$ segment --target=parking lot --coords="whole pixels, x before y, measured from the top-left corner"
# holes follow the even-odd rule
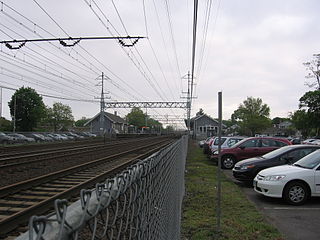
[[[280,199],[268,198],[261,195],[255,192],[253,188],[238,181],[233,178],[231,170],[223,170],[226,176],[230,179],[236,184],[241,187],[243,191],[246,195],[248,199],[256,205],[257,209],[265,215],[267,220],[271,223],[275,225],[278,229],[284,235],[287,240],[302,240],[300,239],[316,240],[320,239],[320,198],[314,198],[310,199],[307,203],[301,206],[292,206],[287,204]]]

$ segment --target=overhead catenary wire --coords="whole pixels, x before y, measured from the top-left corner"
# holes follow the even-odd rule
[[[150,39],[150,37],[149,36],[148,41],[152,50],[154,56],[162,73],[167,86],[171,93],[174,100],[174,97],[172,93],[171,89],[168,84],[167,80],[165,76],[159,61],[152,46]],[[143,58],[137,48],[134,45],[134,48],[138,54],[140,58],[145,65],[145,66],[149,72],[152,77],[159,88],[161,90],[162,88],[160,87],[153,74],[150,70],[148,66],[145,62]],[[120,13],[115,4],[113,0],[111,0],[117,14],[124,29],[127,35],[128,35],[128,32],[125,26],[124,22],[121,17],[120,14]],[[146,14],[144,17],[145,21],[146,28],[147,30]],[[145,15],[145,8],[143,11]],[[170,110],[173,112],[173,111],[171,108]],[[143,6],[144,7],[145,7],[144,3]]]
[[[165,4],[165,7],[167,15],[168,22],[169,28],[170,37],[173,49],[175,60],[176,66],[180,77],[182,76],[179,64],[177,50],[174,36],[173,31],[174,33],[173,29],[171,17],[171,14],[168,2],[167,0],[164,0]],[[182,90],[182,86],[180,86],[181,91]]]
[[[6,5],[8,7],[12,10],[16,12],[18,14],[26,19],[36,25],[40,28],[44,30],[44,31],[52,36],[55,36],[49,32],[45,30],[39,25],[38,25],[30,20],[30,19],[27,18],[12,8],[10,6]],[[111,83],[116,86],[120,89],[122,90],[124,89],[121,89],[118,85],[114,84],[114,82]],[[92,54],[91,56],[93,57]],[[50,18],[52,18],[51,16]],[[23,25],[22,23],[21,25]],[[28,30],[30,30],[29,28]]]
[[[56,62],[54,64],[53,60],[50,65],[50,63],[51,57],[47,58],[47,59],[43,57],[49,57],[48,56],[47,52],[37,50],[36,48],[36,51],[40,51],[38,52],[45,55],[42,57],[34,52],[30,51],[35,49],[34,46],[30,46],[32,47],[28,49],[24,49],[21,51],[16,51],[11,53],[16,54],[17,54],[17,56],[20,60],[20,61],[24,59],[28,60],[31,63],[35,65],[34,67],[38,66],[42,68],[42,70],[45,70],[49,72],[48,77],[52,73],[56,74],[59,75],[60,71],[61,73],[66,78],[70,78],[68,77],[69,75],[72,79],[77,80],[80,82],[84,83],[84,81],[79,77],[75,77],[76,75],[70,72],[67,72],[67,70],[62,68],[57,64],[62,63],[63,67],[64,66],[68,65],[56,59],[55,57],[51,58]],[[88,75],[84,77],[90,77],[89,75],[95,75],[93,74],[96,73],[101,73],[101,71],[105,71],[105,67],[107,67],[104,62],[93,55],[91,56],[90,57],[88,53],[93,54],[92,52],[87,50],[87,54],[85,51],[87,49],[81,48],[85,46],[83,46],[77,45],[79,46],[73,48],[76,50],[67,51],[63,51],[68,55],[68,57],[62,57],[68,60],[68,58],[69,57],[74,56],[74,60],[79,59],[77,60],[81,61],[89,68],[93,70],[89,73],[91,74],[86,74],[86,72],[84,69],[80,71],[76,71],[76,73],[80,76]],[[135,98],[137,99],[141,97],[145,99],[147,97],[140,95],[136,95],[136,93],[130,90],[128,91],[128,87],[126,86],[117,79],[117,77],[110,75],[109,77],[111,78],[110,82],[110,86],[113,88],[115,87],[117,91],[115,92],[114,92],[113,96],[116,97],[117,93],[121,93],[123,95],[129,96],[132,100],[135,96],[139,96]],[[149,75],[150,80],[151,79],[151,75],[150,74],[145,67],[142,60],[141,60],[137,54],[138,53],[135,53],[137,58],[140,62],[140,66],[136,59],[132,56],[132,59],[137,62],[135,63],[140,67],[145,70],[141,70],[147,75]],[[36,33],[43,35],[43,30],[40,30],[40,25],[39,28],[37,23],[33,24],[34,26],[31,25],[31,23],[27,22],[26,27],[30,26],[29,33],[31,29],[32,30]],[[87,62],[82,61],[82,57],[76,55],[76,51],[80,51],[78,52],[81,53],[83,57],[89,61],[85,61]],[[169,90],[165,89],[163,84],[160,84],[161,88],[165,90],[166,95],[170,94]],[[146,60],[144,54],[141,54],[141,55],[145,61],[149,64],[151,63],[150,62]],[[69,60],[70,60],[76,64],[76,65],[81,66],[78,62],[74,62],[70,57]],[[158,50],[153,47],[154,52],[157,57],[157,51]],[[109,23],[107,23],[108,27],[110,28],[112,32],[114,32]],[[48,13],[50,13],[50,9],[45,9],[47,8],[43,7]],[[61,58],[61,54],[57,52],[59,51],[53,50],[53,52],[58,53]],[[68,69],[72,70],[75,68],[67,66]],[[37,0],[38,5],[40,3],[41,5],[41,0]],[[93,59],[94,56],[99,61],[93,60]],[[150,12],[146,11],[145,11],[145,15],[146,15]],[[130,82],[126,80],[123,81],[130,84]],[[173,82],[170,78],[170,84],[174,83]],[[99,14],[101,19],[105,20],[101,16],[101,14]],[[27,20],[23,19],[24,23],[24,25]],[[44,60],[42,64],[41,63],[41,59],[43,59]],[[64,25],[59,26],[63,29]],[[133,96],[129,95],[129,93],[134,94]],[[92,5],[93,6],[94,6],[92,1],[90,1]],[[59,24],[60,24],[59,21],[55,21]],[[17,28],[14,25],[13,29]],[[13,26],[7,25],[11,28]],[[118,88],[114,86],[118,86],[120,88]],[[173,88],[169,89],[173,91]],[[149,36],[150,33],[146,34]],[[125,24],[125,19],[123,19]],[[152,43],[154,42],[150,41],[152,45]],[[20,18],[16,20],[22,19],[19,17]],[[162,63],[159,60],[160,64]],[[8,10],[7,8],[4,10]],[[15,18],[18,16],[14,16]],[[143,49],[139,49],[140,51]],[[151,73],[153,73],[154,74],[152,70]],[[68,75],[67,77],[66,75],[67,73]],[[158,83],[162,83],[160,82],[158,81]],[[123,97],[125,96],[121,96],[119,97]],[[89,86],[88,84],[85,85]],[[104,66],[101,65],[104,64]],[[32,69],[32,67],[29,68]],[[167,74],[167,72],[164,73]],[[92,81],[89,82],[92,83]],[[124,92],[127,91],[127,93]],[[141,93],[141,91],[138,92]],[[29,56],[27,55],[30,54]],[[160,77],[161,79],[161,74]],[[158,75],[157,78],[159,77]],[[86,88],[81,88],[84,89]]]
[[[162,100],[164,98],[161,96],[165,96],[165,94],[162,90],[162,89],[159,85],[158,81],[156,81],[156,80],[153,73],[150,70],[148,66],[142,56],[138,49],[137,50],[136,46],[133,46],[141,60],[151,76],[153,80],[157,86],[159,90],[159,94],[158,94]],[[124,22],[121,17],[118,9],[115,4],[113,0],[111,0],[118,17],[119,18],[122,25],[127,35],[129,35],[129,34],[125,26]],[[133,54],[132,50],[130,48],[129,51]],[[161,90],[161,94],[160,92]],[[153,83],[152,84],[153,86]],[[158,93],[158,90],[157,91]]]
[[[161,95],[155,86],[149,78],[143,69],[142,70],[141,64],[136,58],[134,54],[131,56],[122,46],[122,49],[132,62],[141,74],[147,81],[151,87],[157,94],[162,100],[162,96]],[[96,17],[97,17],[100,22],[112,36],[114,36],[113,32],[110,29],[104,22],[100,16],[98,14],[93,8],[91,4],[86,0],[84,0],[90,8]],[[119,34],[118,30],[114,27],[110,20],[107,18],[105,14],[97,4],[96,1],[92,0],[92,2],[97,8],[100,12],[104,18],[117,34]]]

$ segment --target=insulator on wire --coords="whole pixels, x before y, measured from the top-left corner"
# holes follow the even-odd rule
[[[63,40],[59,40],[60,44],[65,47],[72,47],[79,43],[80,41],[80,39],[70,44],[68,44],[64,41]]]
[[[26,42],[22,42],[21,44],[16,47],[14,47],[10,44],[9,43],[5,43],[5,46],[10,49],[12,50],[19,49],[24,46]]]
[[[131,47],[135,45],[138,41],[139,39],[138,38],[136,39],[130,43],[126,43],[121,39],[118,40],[120,44],[124,47]]]

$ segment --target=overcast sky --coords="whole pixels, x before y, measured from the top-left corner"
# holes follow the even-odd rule
[[[73,47],[65,48],[57,42],[46,42],[28,43],[18,50],[10,50],[1,43],[0,50],[0,85],[4,87],[2,91],[2,116],[10,119],[8,103],[14,91],[7,88],[33,87],[39,94],[49,95],[57,98],[42,96],[45,104],[51,107],[55,101],[71,106],[75,119],[94,116],[100,110],[98,99],[102,88],[97,85],[102,71],[107,78],[105,82],[105,92],[109,92],[107,101],[185,101],[183,92],[187,91],[187,74],[191,69],[193,21],[193,0],[83,0],[54,1],[34,0],[0,0],[0,40],[73,37],[114,36],[143,36],[133,48],[123,47],[115,40],[94,40],[82,41]],[[303,63],[312,59],[313,54],[319,53],[320,31],[319,20],[320,0],[207,0],[199,1],[195,66],[195,94],[197,98],[193,100],[192,116],[201,108],[210,116],[217,118],[217,93],[223,91],[223,118],[228,120],[235,109],[249,96],[261,98],[271,109],[271,117],[287,117],[289,112],[297,110],[300,97],[310,89],[304,85],[307,72]],[[186,111],[179,109],[148,109],[147,113],[157,119],[184,119]],[[109,113],[116,111],[124,117],[131,109],[108,109]],[[87,103],[82,100],[92,100],[98,102]],[[173,121],[182,127],[182,121]],[[65,100],[65,98],[81,100],[82,101]]]

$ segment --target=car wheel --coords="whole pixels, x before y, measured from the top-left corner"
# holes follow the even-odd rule
[[[232,169],[234,167],[235,163],[235,158],[233,156],[229,155],[225,156],[222,156],[221,163],[221,167],[225,169]]]
[[[300,182],[292,182],[288,184],[285,187],[283,195],[285,201],[292,205],[301,205],[305,203],[308,199],[310,195],[308,187],[304,183]]]

